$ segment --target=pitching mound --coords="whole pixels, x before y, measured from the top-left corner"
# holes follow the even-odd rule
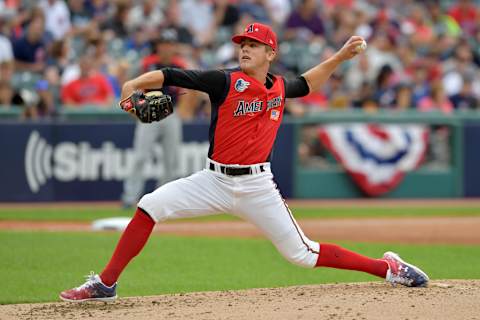
[[[446,280],[432,282],[429,288],[419,288],[391,287],[387,284],[379,282],[371,283],[339,284],[289,287],[285,288],[257,289],[234,291],[208,292],[142,297],[121,298],[116,303],[87,303],[83,304],[61,303],[9,305],[0,306],[0,319],[104,319],[253,319],[417,319],[480,319],[480,280]]]

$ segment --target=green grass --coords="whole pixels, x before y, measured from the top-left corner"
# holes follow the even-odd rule
[[[296,218],[333,218],[364,217],[386,217],[435,216],[480,216],[480,207],[437,207],[387,208],[327,208],[329,207],[309,208],[293,207],[292,210]],[[104,208],[83,206],[78,208],[26,208],[10,209],[0,208],[0,220],[32,220],[43,221],[47,220],[70,221],[89,221],[97,219],[112,217],[125,216],[129,217],[133,215],[133,210],[123,210],[119,208]],[[203,221],[233,220],[237,219],[229,215],[219,215],[192,219],[188,220]]]
[[[157,294],[262,287],[276,287],[293,285],[344,282],[371,281],[379,279],[363,273],[330,269],[304,269],[290,264],[280,256],[268,241],[255,239],[222,239],[171,237],[153,235],[145,249],[128,267],[119,281],[119,296],[153,295]],[[0,304],[30,302],[57,301],[59,291],[81,284],[83,280],[82,276],[93,270],[100,272],[109,258],[120,235],[119,233],[58,233],[1,231],[0,236],[0,274],[2,274],[2,289],[0,295]],[[480,250],[478,246],[445,246],[372,244],[341,242],[345,247],[376,258],[387,250],[397,251],[406,259],[420,266],[434,279],[457,278],[480,278]]]

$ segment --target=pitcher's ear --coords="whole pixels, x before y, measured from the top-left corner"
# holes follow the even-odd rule
[[[276,56],[276,51],[271,48],[272,47],[266,46],[267,56],[267,58],[269,62],[273,62],[275,60]]]

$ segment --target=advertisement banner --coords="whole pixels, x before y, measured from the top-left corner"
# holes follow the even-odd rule
[[[134,128],[134,123],[1,123],[0,128],[0,148],[2,155],[0,159],[0,201],[96,201],[119,200],[123,185],[123,181],[130,170],[132,163],[132,144]],[[183,124],[184,140],[180,148],[181,156],[179,166],[181,176],[186,176],[204,168],[208,149],[208,123]],[[272,167],[276,174],[276,179],[286,197],[291,193],[291,174],[293,139],[291,133],[284,129],[280,133],[283,142],[277,143],[278,151],[288,155],[279,157],[279,164]],[[153,147],[152,154],[142,173],[149,180],[146,190],[153,191],[155,181],[163,175],[162,163],[163,151],[159,143]]]

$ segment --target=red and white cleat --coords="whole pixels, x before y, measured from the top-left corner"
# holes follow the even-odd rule
[[[426,287],[428,284],[429,278],[426,273],[419,268],[413,265],[407,263],[400,258],[397,253],[390,252],[386,252],[382,258],[387,262],[389,266],[389,270],[387,271],[386,280],[393,285],[397,284],[401,284],[408,287]]]
[[[117,282],[110,287],[109,287],[102,283],[100,276],[91,272],[86,278],[86,282],[80,286],[72,289],[66,290],[60,293],[60,297],[63,301],[72,302],[96,301],[100,301],[109,302],[114,301],[117,297],[116,292]]]

